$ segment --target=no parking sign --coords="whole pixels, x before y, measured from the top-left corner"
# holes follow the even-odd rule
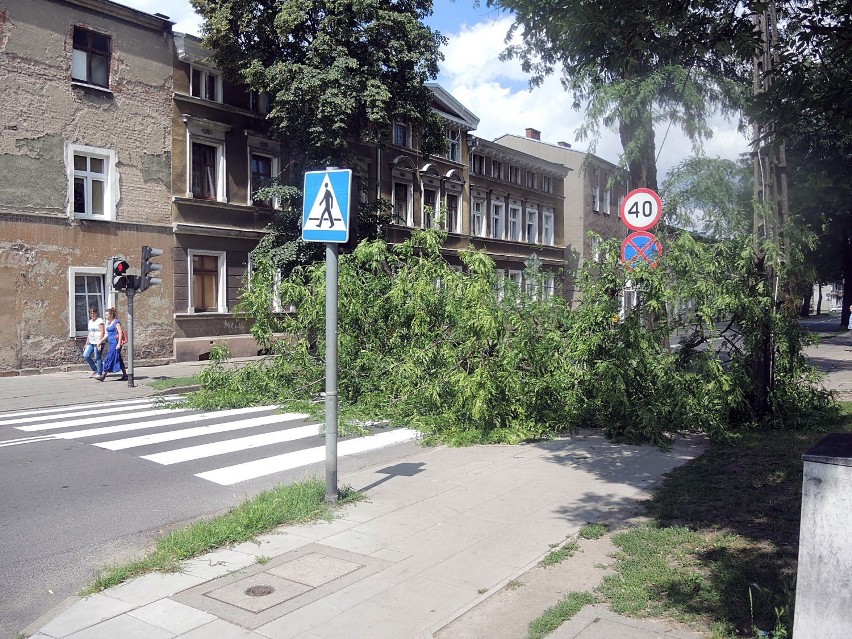
[[[645,188],[639,188],[628,193],[621,206],[621,218],[623,223],[633,231],[623,242],[621,248],[621,254],[622,260],[628,268],[632,269],[642,263],[656,268],[658,259],[663,251],[662,245],[654,235],[645,231],[656,225],[662,217],[662,200],[655,191]]]

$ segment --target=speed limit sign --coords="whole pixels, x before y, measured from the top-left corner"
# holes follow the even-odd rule
[[[659,196],[655,191],[645,188],[639,188],[628,193],[621,205],[621,219],[627,227],[635,231],[644,231],[653,227],[659,222],[662,216],[662,202]]]

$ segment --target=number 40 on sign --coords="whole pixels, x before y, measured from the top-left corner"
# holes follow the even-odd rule
[[[653,227],[659,222],[662,216],[662,202],[659,196],[655,191],[645,188],[639,188],[628,193],[621,205],[621,217],[624,224],[633,231],[644,231]]]

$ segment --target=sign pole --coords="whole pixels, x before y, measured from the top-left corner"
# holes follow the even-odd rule
[[[338,470],[337,449],[338,427],[338,264],[338,243],[326,243],[326,379],[325,402],[326,472],[326,503],[333,504],[338,501]]]
[[[133,328],[134,300],[136,292],[135,282],[131,280],[128,284],[128,287],[125,292],[126,293],[128,310],[127,309],[128,333],[127,353],[128,357],[126,365],[128,375],[128,386],[132,388],[135,386],[134,375],[134,361],[133,357],[134,335]]]

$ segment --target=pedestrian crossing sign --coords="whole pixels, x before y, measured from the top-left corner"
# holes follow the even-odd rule
[[[303,241],[334,243],[344,243],[348,240],[349,230],[352,170],[348,169],[330,169],[323,171],[306,171],[303,191],[304,199],[302,225],[302,237]]]

